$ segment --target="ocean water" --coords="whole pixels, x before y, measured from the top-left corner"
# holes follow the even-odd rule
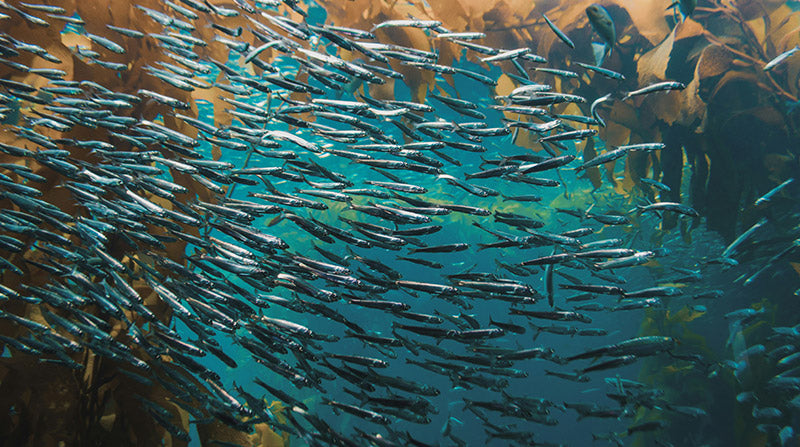
[[[679,2],[674,11],[659,2],[548,2],[529,6],[510,2],[193,2],[2,4],[1,21],[0,241],[2,245],[0,435],[5,445],[445,445],[793,446],[798,444],[798,265],[798,90],[800,17],[795,3],[751,0],[730,4]],[[429,224],[442,228],[421,235],[412,232]]]

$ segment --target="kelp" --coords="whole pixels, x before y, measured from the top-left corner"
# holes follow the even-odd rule
[[[659,154],[630,154],[622,182],[615,181],[613,163],[605,167],[610,173],[604,176],[589,168],[585,174],[596,188],[607,182],[634,200],[640,200],[639,191],[650,200],[685,202],[681,192],[685,180],[692,205],[708,218],[708,226],[732,241],[741,224],[746,227],[758,219],[752,212],[752,200],[788,178],[788,171],[798,167],[797,107],[800,72],[800,58],[792,58],[771,72],[762,71],[767,61],[800,43],[800,17],[785,2],[765,0],[743,0],[736,2],[700,1],[692,16],[683,20],[659,0],[500,1],[466,0],[443,0],[424,5],[410,2],[358,0],[345,3],[325,0],[329,21],[367,27],[393,16],[440,20],[450,31],[485,31],[485,44],[507,49],[527,47],[548,60],[549,64],[581,73],[580,83],[570,79],[571,93],[582,95],[590,102],[612,90],[617,92],[613,105],[601,107],[601,114],[608,124],[598,135],[612,145],[662,140],[668,147]],[[584,10],[594,2],[605,6],[615,22],[618,41],[603,67],[622,73],[627,79],[621,82],[586,72],[576,62],[593,63],[592,40],[596,40]],[[624,92],[663,80],[681,81],[688,86],[684,91],[619,101]],[[448,64],[466,51],[453,42],[435,38],[428,34],[427,48],[438,50],[440,63]],[[417,29],[398,29],[389,31],[398,44],[424,42],[425,33]],[[430,79],[409,78],[405,79],[418,102],[430,87]],[[544,14],[576,44],[574,51],[560,41],[543,20]],[[659,180],[671,187],[672,191],[660,194],[638,180],[645,177]],[[522,130],[514,144],[538,152],[542,147]],[[530,63],[525,70],[534,80],[544,83],[560,83],[559,78],[533,71]],[[515,83],[502,75],[496,88],[498,96],[511,89]],[[580,142],[578,152],[590,157],[603,148],[584,148]],[[664,216],[664,228],[673,228],[677,223],[676,216]],[[683,179],[684,157],[691,167],[691,178]],[[503,62],[504,71],[515,72],[510,62]],[[569,106],[554,106],[554,112],[564,113]],[[581,113],[588,116],[588,104],[581,104]],[[558,91],[570,91],[563,84]]]
[[[800,43],[800,15],[780,0],[700,1],[692,16],[682,20],[666,8],[668,1],[558,0],[527,2],[467,0],[433,1],[428,9],[399,2],[356,0],[357,8],[332,7],[340,2],[326,1],[332,21],[347,20],[366,27],[390,16],[388,9],[402,4],[403,15],[439,20],[452,32],[484,30],[487,44],[507,49],[526,47],[547,59],[550,64],[580,73],[580,79],[566,81],[532,70],[536,65],[526,65],[526,72],[535,81],[586,97],[588,103],[609,92],[616,92],[613,103],[599,107],[606,124],[598,135],[609,147],[599,147],[592,138],[575,146],[578,154],[588,161],[613,146],[660,140],[668,146],[659,153],[629,154],[623,170],[616,166],[620,161],[585,170],[584,176],[597,191],[607,185],[627,197],[631,206],[643,200],[689,202],[707,219],[707,226],[729,241],[770,211],[753,205],[756,198],[797,173],[800,147],[797,108],[800,103],[800,58],[791,58],[770,72],[762,70],[768,61]],[[706,338],[709,318],[722,319],[686,306],[676,310],[648,310],[639,335],[674,335],[695,352],[704,353],[705,363],[656,357],[644,360],[640,378],[648,383],[663,383],[670,401],[688,402],[709,410],[710,420],[700,421],[673,414],[675,421],[688,427],[683,433],[672,433],[668,439],[676,445],[694,445],[712,427],[726,427],[734,420],[736,428],[729,441],[745,446],[765,445],[768,437],[756,429],[757,423],[744,405],[731,406],[728,401],[741,390],[767,378],[748,377],[744,384],[716,368],[721,358]],[[602,4],[615,20],[618,42],[603,66],[625,75],[626,81],[611,80],[582,69],[576,62],[594,64],[590,42],[596,39],[584,11],[592,2]],[[681,81],[687,85],[683,91],[619,101],[622,93],[665,80]],[[431,39],[429,48],[440,50],[440,64],[459,58],[464,50],[447,41]],[[533,151],[542,151],[535,134],[521,129],[513,143]],[[544,13],[577,45],[574,51],[562,42],[544,22]],[[505,95],[518,85],[508,75],[500,75],[494,94]],[[552,107],[556,113],[589,115],[589,104]],[[671,192],[658,192],[640,181],[647,177],[669,185]],[[680,224],[676,216],[664,215],[661,229],[668,230]],[[406,80],[417,101],[428,87]],[[640,434],[634,445],[652,445],[653,435]],[[680,223],[681,236],[688,242],[691,238],[688,221]],[[652,410],[636,414],[638,423],[653,417],[659,412]],[[503,71],[519,74],[509,62],[503,62]],[[652,236],[657,244],[665,233],[656,231]],[[723,380],[709,380],[719,374]],[[520,119],[507,113],[505,118]],[[418,30],[400,31],[421,34]]]
[[[650,384],[659,384],[666,400],[681,402],[685,405],[706,409],[711,418],[724,422],[731,411],[712,396],[729,395],[731,383],[721,386],[719,382],[710,381],[709,377],[714,371],[712,366],[719,361],[719,355],[709,344],[705,336],[698,330],[707,324],[705,312],[686,306],[675,310],[655,309],[646,310],[639,332],[641,336],[660,334],[667,334],[681,340],[681,347],[694,353],[693,358],[649,358],[643,362],[639,374],[639,381]],[[703,438],[702,433],[709,424],[705,419],[692,419],[669,412],[665,409],[649,408],[642,408],[637,416],[637,423],[657,417],[664,419],[672,419],[677,423],[691,423],[685,429],[659,435],[660,438],[678,445],[691,445],[695,440]],[[653,434],[642,433],[636,436],[635,446],[653,445],[655,438]],[[715,436],[723,438],[731,434],[715,433]]]
[[[763,66],[774,57],[800,43],[800,18],[785,2],[772,0],[700,1],[692,17],[679,21],[661,0],[601,0],[616,22],[618,41],[604,66],[627,76],[623,83],[583,70],[575,62],[593,63],[593,33],[584,9],[596,0],[439,0],[413,3],[395,0],[324,1],[328,21],[364,29],[388,19],[411,17],[440,20],[451,31],[485,31],[485,45],[506,48],[528,47],[554,65],[581,73],[580,80],[564,80],[529,70],[531,77],[593,100],[612,90],[618,93],[613,103],[600,109],[606,124],[599,136],[610,145],[663,140],[668,146],[661,154],[631,154],[621,172],[615,173],[617,161],[584,173],[595,190],[607,185],[626,194],[631,203],[642,198],[684,202],[682,185],[687,182],[691,202],[708,220],[708,225],[730,239],[760,217],[761,211],[752,207],[753,199],[788,178],[797,167],[797,139],[800,57],[789,60],[771,72],[763,72]],[[201,439],[265,446],[279,445],[287,440],[258,423],[254,434],[247,434],[215,421],[203,424],[184,408],[201,408],[197,400],[181,401],[162,384],[142,384],[130,367],[85,350],[72,358],[84,367],[74,371],[22,355],[0,359],[0,437],[13,445],[49,446],[67,438],[77,445],[102,443],[122,445],[186,445],[152,418],[135,395],[157,404],[171,413],[171,422],[187,432],[193,419]],[[143,17],[131,1],[65,0],[58,4],[84,20],[86,31],[123,43],[127,55],[106,54],[104,60],[129,64],[121,73],[89,64],[72,50],[77,45],[93,49],[98,46],[79,34],[65,32],[55,20],[47,29],[22,20],[2,21],[2,31],[41,46],[63,62],[57,65],[25,52],[16,60],[31,67],[61,68],[69,81],[90,79],[114,91],[133,94],[140,88],[162,92],[192,105],[187,114],[198,116],[197,101],[207,101],[216,111],[230,107],[219,98],[232,96],[223,90],[198,88],[190,92],[167,87],[144,69],[162,59],[162,50],[151,40],[125,37],[106,28],[105,23],[158,34],[161,25]],[[416,28],[378,29],[395,44],[438,51],[440,64],[448,64],[468,50]],[[652,312],[641,332],[646,335],[657,324],[659,334],[680,333],[680,339],[696,341],[695,350],[705,351],[702,341],[692,336],[689,323],[698,315],[682,310],[672,314]],[[42,286],[46,276],[16,257],[37,261],[40,254],[30,249],[9,259],[24,270],[22,278],[5,272],[2,283],[17,290],[19,284]],[[62,180],[56,172],[30,161],[33,172],[45,176],[41,199],[51,203],[72,204],[67,189],[57,187]],[[428,93],[437,89],[433,73],[399,66],[416,102],[424,102]],[[166,106],[144,100],[129,113],[150,120],[167,115],[166,125],[190,136],[197,134],[193,127],[169,117]],[[687,393],[698,392],[695,368],[668,370],[662,365],[647,363],[647,374],[671,376],[671,390],[681,389],[688,381]],[[688,85],[680,92],[621,101],[622,93],[661,80],[678,80]],[[129,278],[149,309],[165,324],[171,320],[169,308],[144,281]],[[175,170],[170,172],[177,183],[194,186],[178,200],[211,199],[211,193]],[[47,79],[0,66],[0,77],[42,87]],[[4,305],[8,311],[46,324],[36,306],[13,301]],[[51,138],[101,139],[92,128],[77,127],[69,132],[42,131]],[[111,241],[111,253],[135,273],[141,269],[125,251],[122,241]],[[196,49],[201,55],[225,63],[229,53],[222,44]],[[545,25],[544,13],[578,45],[572,51]],[[590,139],[576,146],[586,161],[607,149]],[[543,150],[529,131],[521,130],[514,144],[535,151]],[[379,98],[394,97],[394,79],[370,88],[370,95]],[[588,104],[554,106],[556,113],[588,115]],[[656,193],[639,179],[654,178],[672,187],[672,193]],[[166,242],[166,256],[182,260],[185,247],[181,242]],[[242,16],[214,18],[226,27],[250,26]],[[508,76],[500,76],[495,94],[504,95],[516,85]],[[27,142],[11,133],[0,133],[0,142],[26,147]],[[158,0],[138,0],[136,4],[167,13],[169,9]],[[0,333],[13,337],[20,333],[19,328],[2,319]],[[129,342],[121,321],[113,321],[115,340]],[[192,34],[206,41],[213,41],[214,29],[200,27]],[[230,124],[231,115],[219,113],[213,117],[217,126]],[[23,108],[10,116],[19,124],[30,112]],[[88,150],[70,155],[81,160],[96,161]],[[302,22],[298,13],[282,6],[280,13]],[[269,48],[259,57],[271,62],[279,55]],[[665,216],[664,228],[676,225],[675,217]],[[147,197],[167,208],[173,205],[156,197]],[[687,162],[691,168],[691,179],[683,179]],[[0,153],[0,163],[17,160]],[[248,32],[241,39],[257,46]],[[502,68],[512,73],[514,67],[503,61]],[[343,54],[346,59],[358,59],[359,54]],[[211,0],[214,4],[228,5],[224,0]],[[451,74],[443,77],[452,86]],[[76,215],[76,208],[62,210]]]
[[[134,370],[129,364],[97,355],[90,349],[85,348],[71,356],[78,368],[72,369],[20,353],[0,359],[0,437],[4,445],[31,446],[84,445],[188,445],[190,424],[196,425],[202,443],[218,440],[249,446],[273,447],[287,444],[288,436],[275,434],[265,422],[255,423],[251,434],[208,417],[198,396],[181,399],[173,391],[176,387],[158,371]],[[126,54],[120,55],[104,51],[103,60],[127,64],[127,69],[120,72],[97,66],[76,54],[76,46],[98,50],[98,45],[53,18],[49,27],[37,26],[17,17],[1,21],[2,32],[40,46],[62,62],[54,63],[23,51],[15,60],[33,68],[54,68],[66,71],[65,80],[90,80],[116,92],[135,94],[140,89],[157,91],[192,105],[186,114],[198,117],[197,101],[209,101],[216,111],[226,107],[220,97],[233,97],[220,89],[196,89],[191,92],[169,87],[144,69],[164,59],[163,50],[151,40],[126,37],[107,28],[106,24],[152,33],[162,32],[161,25],[145,17],[136,5],[167,13],[171,12],[164,3],[156,0],[121,2],[63,0],[58,5],[83,19],[85,31],[108,38],[125,46]],[[129,253],[124,241],[112,237],[108,245],[108,253],[123,262],[132,276],[123,275],[143,299],[146,307],[164,324],[171,324],[171,310],[145,282],[136,276],[141,268],[133,261],[146,255]],[[28,168],[48,180],[36,186],[44,193],[39,199],[58,205],[65,213],[80,215],[67,189],[60,186],[64,177],[27,157]],[[34,249],[11,255],[9,260],[23,269],[22,277],[6,271],[2,276],[3,285],[19,291],[19,285],[44,286],[48,277],[19,257],[33,261],[42,260],[42,252]],[[164,120],[165,125],[189,136],[195,136],[198,130],[166,113],[172,109],[153,101],[142,101],[130,111],[129,115],[155,121]],[[41,128],[43,134],[53,139],[103,140],[120,143],[102,130],[76,126],[67,132]],[[176,182],[189,187],[189,191],[175,196],[183,204],[195,199],[209,201],[212,193],[173,168],[171,175]],[[3,303],[4,310],[47,325],[38,305],[13,301]],[[49,81],[45,77],[21,72],[1,64],[0,77],[41,87]],[[229,52],[223,44],[196,49],[205,57],[227,64]],[[110,318],[111,336],[119,342],[134,348],[123,322]],[[184,259],[185,243],[173,238],[174,243],[164,239],[165,255],[180,262]],[[17,108],[3,124],[23,125],[26,118],[37,118],[26,107]],[[153,417],[143,399],[168,412],[170,429]],[[25,331],[4,318],[0,323],[0,334],[14,338]],[[0,142],[30,148],[30,142],[10,132],[2,132]],[[96,162],[97,158],[87,149],[70,153],[74,160]],[[214,29],[199,26],[193,35],[210,42],[214,39]],[[241,17],[215,19],[229,27],[245,26],[247,21]],[[175,369],[170,373],[181,375],[206,393],[203,385],[181,370]],[[130,311],[125,311],[126,318],[140,326],[147,321]],[[169,201],[151,195],[147,198],[167,209],[174,208]],[[215,114],[217,125],[230,124],[228,114]],[[15,163],[20,159],[0,153],[0,163]],[[151,225],[147,231],[162,238],[169,235]],[[84,311],[99,315],[101,310],[91,304]],[[3,198],[0,206],[13,209],[15,205]],[[163,368],[172,368],[168,357],[162,355]],[[260,55],[266,61],[275,57],[268,50]],[[140,348],[132,352],[139,358],[148,358]],[[183,230],[191,233],[193,229],[184,225]],[[211,0],[221,6],[225,1]]]

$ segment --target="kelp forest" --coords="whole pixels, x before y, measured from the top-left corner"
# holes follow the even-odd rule
[[[16,446],[558,445],[797,446],[800,408],[800,211],[797,178],[800,164],[800,2],[770,0],[527,0],[228,0],[44,1],[40,4],[0,1],[0,328],[0,445]],[[588,12],[599,7],[609,16],[613,39],[602,38],[603,25]]]

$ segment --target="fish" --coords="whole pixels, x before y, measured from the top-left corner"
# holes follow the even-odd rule
[[[1,335],[9,356],[77,369],[85,368],[82,351],[107,360],[111,381],[152,384],[164,398],[131,399],[143,415],[183,442],[198,436],[165,403],[174,403],[192,415],[191,423],[219,423],[249,434],[262,422],[274,431],[310,444],[427,445],[435,440],[429,426],[446,424],[442,439],[481,444],[491,438],[549,445],[495,416],[550,426],[564,421],[553,409],[573,408],[582,417],[615,417],[629,424],[620,436],[661,428],[630,421],[631,410],[644,407],[700,416],[703,409],[679,396],[656,396],[621,378],[608,395],[620,406],[557,404],[536,395],[515,396],[508,393],[525,378],[557,377],[584,391],[601,371],[612,371],[649,356],[672,355],[699,368],[704,359],[691,357],[678,337],[617,335],[616,328],[600,327],[613,312],[656,307],[674,312],[671,301],[720,295],[703,289],[714,266],[677,264],[665,251],[679,245],[647,246],[642,213],[667,211],[700,218],[700,212],[677,202],[646,203],[626,214],[616,211],[631,199],[612,190],[576,201],[547,189],[574,183],[571,174],[625,157],[667,148],[656,142],[604,147],[600,107],[620,99],[619,92],[576,89],[578,73],[560,68],[528,48],[493,48],[484,29],[447,30],[439,20],[385,16],[370,30],[321,22],[322,5],[309,12],[296,0],[225,3],[180,0],[155,9],[135,4],[131,21],[97,24],[97,35],[71,25],[80,19],[48,16],[45,24],[67,22],[93,44],[68,50],[85,63],[78,81],[65,69],[39,67],[29,58],[58,59],[23,35],[0,37],[1,62],[14,76],[0,81],[2,111],[22,118],[0,124],[12,140],[2,142],[0,230],[0,271],[14,279],[0,287],[0,299],[10,302],[0,316],[16,335]],[[616,44],[615,26],[606,9],[594,4],[585,10],[608,55]],[[682,280],[681,289],[629,273],[626,268],[656,259]],[[721,253],[744,261],[765,234],[760,224]],[[584,139],[607,149],[576,167],[573,147]],[[597,65],[575,63],[592,74],[592,88],[604,77],[622,83],[624,75]],[[402,92],[427,76],[442,85],[410,100]],[[543,14],[542,32],[551,32],[570,49],[580,47]],[[628,93],[624,98],[680,89],[676,83],[658,83]],[[393,28],[408,28],[429,40],[392,41]],[[728,316],[742,326],[763,318],[761,313],[745,311]],[[511,147],[520,132],[530,133],[533,151]],[[766,206],[791,185],[791,180],[755,202]],[[32,11],[68,14],[57,6],[21,4]],[[455,61],[444,59],[446,44],[464,51]],[[495,98],[493,89],[508,77],[515,85]],[[796,365],[793,351],[774,358],[786,367]],[[446,393],[459,392],[458,406],[446,407]],[[283,409],[266,405],[258,392],[283,403]],[[547,362],[545,373],[527,366],[533,360]],[[597,357],[603,360],[574,369],[575,362]],[[563,300],[560,290],[587,292]],[[739,351],[749,355],[767,355],[757,347]],[[165,57],[153,61],[134,59],[150,53]],[[798,385],[781,378],[775,385],[793,389]],[[569,336],[569,350],[552,340]],[[129,69],[118,78],[102,71]],[[638,176],[637,185],[661,186]],[[776,335],[797,339],[793,328]],[[199,96],[215,102],[212,112]],[[29,13],[27,22],[45,27]],[[141,78],[129,77],[141,65]]]
[[[639,212],[660,211],[669,211],[692,217],[699,217],[699,213],[691,207],[683,204],[672,202],[660,202],[638,207],[633,211]]]
[[[656,180],[647,178],[641,178],[640,181],[645,184],[651,186],[656,189],[660,191],[669,192],[672,190],[669,186],[662,183]]]
[[[332,401],[326,399],[322,402],[333,407],[334,408],[364,419],[371,422],[383,425],[390,425],[390,419],[379,413],[369,410],[357,407],[353,405]]]
[[[616,160],[623,157],[628,153],[629,149],[625,147],[622,147],[606,152],[590,160],[586,161],[575,169],[578,171],[586,169],[603,164]]]
[[[568,46],[573,49],[575,48],[574,42],[562,31],[544,14],[542,14],[545,21],[550,28],[557,37]]]
[[[598,62],[597,65],[601,66],[604,60],[611,55],[612,50],[617,40],[615,24],[611,16],[603,6],[595,3],[587,7],[585,11],[592,28],[603,41],[604,45],[604,49],[602,55],[597,58]]]
[[[640,89],[628,92],[622,99],[623,101],[630,98],[637,96],[644,95],[655,92],[666,91],[679,91],[684,89],[687,87],[684,83],[673,81],[665,81],[649,85]]]
[[[375,25],[373,27],[369,32],[372,33],[379,29],[390,27],[411,27],[424,29],[435,28],[443,24],[441,21],[433,20],[421,20],[411,19],[409,20],[388,20]]]
[[[684,20],[692,15],[697,5],[697,0],[677,0],[670,5],[667,9],[676,8],[680,11],[683,19]]]
[[[770,72],[776,67],[783,63],[800,50],[800,46],[796,46],[785,51],[766,63],[762,69],[765,72]]]
[[[125,49],[120,45],[114,42],[109,39],[96,35],[89,33],[85,34],[90,40],[107,49],[115,53],[121,54],[125,54]]]
[[[530,48],[522,47],[524,48],[520,48],[509,50],[501,51],[498,53],[484,58],[480,58],[481,62],[495,62],[514,59],[530,53]]]
[[[672,337],[656,336],[646,336],[625,340],[618,343],[604,346],[565,358],[568,361],[604,356],[637,356],[654,355],[658,353],[672,349],[675,345],[675,341]]]
[[[650,261],[655,255],[655,253],[651,251],[643,251],[641,252],[637,252],[632,255],[593,264],[593,269],[598,270],[612,269],[635,266],[644,264]]]
[[[762,196],[757,199],[754,204],[757,206],[762,205],[770,201],[774,196],[793,183],[794,179],[790,178],[775,187]]]
[[[624,81],[626,79],[624,75],[620,73],[598,66],[582,63],[577,61],[576,64],[586,69],[597,73],[607,78],[620,81]]]
[[[453,39],[472,40],[477,40],[485,38],[486,34],[482,32],[444,32],[440,33],[437,33],[436,37],[439,38]]]

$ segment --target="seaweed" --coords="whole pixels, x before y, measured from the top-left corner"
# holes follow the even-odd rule
[[[584,11],[593,0],[528,1],[442,0],[415,3],[383,0],[324,1],[329,21],[365,29],[386,19],[409,16],[440,20],[451,31],[484,31],[487,45],[505,48],[529,47],[555,65],[580,72],[580,80],[546,79],[557,84],[569,83],[574,92],[592,100],[612,90],[622,93],[649,83],[668,79],[684,82],[688,87],[680,93],[623,101],[618,98],[601,112],[608,123],[599,136],[610,145],[663,140],[668,147],[659,154],[631,154],[620,177],[615,172],[616,161],[585,173],[595,191],[607,183],[634,205],[643,198],[681,202],[687,192],[693,204],[708,220],[708,225],[730,241],[763,214],[753,205],[754,199],[791,176],[798,169],[798,119],[800,58],[793,58],[770,72],[762,69],[770,59],[800,43],[800,19],[783,0],[700,1],[692,17],[679,22],[660,0],[601,0],[614,18],[620,38],[605,66],[627,76],[622,83],[582,70],[575,62],[592,62],[592,31]],[[0,359],[0,437],[10,445],[50,446],[69,439],[72,444],[187,445],[181,435],[195,422],[201,439],[264,446],[286,444],[287,438],[274,433],[265,423],[255,424],[255,433],[246,433],[217,421],[205,423],[195,417],[206,413],[199,399],[182,399],[171,392],[169,376],[181,372],[160,372],[158,385],[141,382],[151,376],[85,349],[71,358],[80,368],[72,369],[19,353]],[[100,70],[72,51],[76,45],[92,49],[98,46],[77,33],[63,32],[58,25],[42,28],[23,20],[3,21],[3,33],[25,37],[62,61],[57,65],[25,53],[17,60],[31,66],[63,69],[68,80],[90,79],[116,91],[134,94],[139,88],[162,92],[192,105],[190,112],[197,116],[197,101],[205,101],[220,111],[232,95],[218,89],[188,91],[166,87],[143,69],[161,59],[162,51],[150,40],[138,40],[112,33],[104,24],[138,29],[148,34],[161,31],[153,20],[133,22],[134,3],[63,0],[59,5],[83,18],[86,31],[125,43],[127,55],[108,54],[108,61],[129,64],[126,71]],[[393,43],[436,51],[442,64],[461,58],[463,48],[418,29],[381,29]],[[701,337],[693,335],[689,323],[697,316],[687,309],[672,313],[652,311],[641,332],[680,333],[683,340],[692,340],[694,350],[709,352]],[[135,277],[142,254],[127,253],[124,241],[112,241],[113,253],[135,274],[127,278],[162,323],[171,323],[170,309],[145,282]],[[670,391],[696,394],[704,372],[692,367],[651,363],[645,366],[648,376],[669,376]],[[78,215],[57,173],[32,161],[31,170],[47,178],[41,199],[61,206],[63,211]],[[47,276],[19,259],[39,260],[40,253],[30,249],[9,259],[24,270],[22,276],[3,273],[4,286],[42,286]],[[432,72],[400,68],[416,102],[424,102],[426,95],[437,88]],[[6,310],[46,324],[38,306],[16,301],[2,304]],[[21,81],[41,88],[46,79],[1,65],[0,78]],[[210,199],[213,194],[172,169],[175,182],[195,186],[178,200]],[[152,120],[168,115],[166,106],[143,101],[130,114]],[[544,13],[574,41],[584,43],[573,51],[561,43],[542,20]],[[52,138],[102,139],[91,129],[78,127],[70,132],[45,131]],[[577,144],[577,152],[589,160],[605,149],[591,139]],[[513,143],[534,151],[544,150],[529,132],[522,130]],[[221,44],[201,49],[203,56],[225,63],[229,54]],[[171,428],[157,422],[140,397],[166,410]],[[394,79],[369,89],[375,98],[394,98]],[[129,341],[124,321],[110,319],[114,339],[126,345]],[[186,246],[180,242],[165,242],[167,256],[182,261]],[[556,113],[588,115],[588,104],[555,106]],[[656,179],[672,187],[672,192],[657,192],[641,182],[642,177]],[[169,117],[166,125],[191,137],[197,130]],[[515,87],[512,79],[504,75],[499,78],[495,94],[502,95]],[[219,23],[228,27],[249,26],[244,17],[218,17]],[[27,147],[27,141],[7,132],[0,133],[0,142]],[[13,337],[22,334],[20,329],[3,319],[0,333]],[[167,13],[167,7],[158,0],[140,0],[136,4]],[[21,124],[31,111],[21,107],[5,120]],[[217,127],[229,124],[230,114],[214,114]],[[198,28],[196,36],[212,41],[213,29]],[[259,57],[271,62],[280,55],[269,48]],[[303,20],[292,8],[281,7],[281,15]],[[665,231],[679,224],[674,217],[664,216]],[[71,157],[92,161],[94,156],[88,151]],[[131,313],[125,317],[140,325],[145,322]],[[13,162],[17,159],[0,153],[0,162]],[[149,197],[167,209],[171,202]],[[11,209],[12,203],[2,199],[0,205]],[[443,77],[452,86],[451,74]]]
[[[266,422],[254,423],[255,432],[248,433],[206,417],[203,403],[195,397],[183,400],[176,396],[165,376],[142,370],[133,370],[129,364],[98,355],[88,348],[71,355],[72,368],[65,367],[65,362],[46,361],[5,347],[14,355],[0,359],[0,437],[4,445],[57,446],[65,442],[69,445],[188,445],[190,424],[196,424],[202,441],[218,440],[253,446],[283,446],[289,439],[275,434]],[[106,24],[137,29],[145,33],[158,33],[163,29],[152,20],[132,21],[142,16],[131,2],[82,1],[64,0],[59,5],[83,20],[85,31],[123,43],[126,49],[124,56],[110,53],[103,60],[127,64],[127,71],[103,70],[76,54],[76,46],[97,49],[98,45],[54,19],[50,27],[41,27],[24,20],[3,20],[2,33],[14,36],[24,36],[26,42],[39,45],[62,62],[54,64],[30,53],[22,53],[15,61],[36,68],[57,68],[66,72],[64,80],[90,80],[117,92],[135,94],[140,88],[157,91],[191,104],[191,113],[197,117],[197,100],[209,101],[218,111],[226,104],[219,97],[229,95],[219,90],[211,94],[201,89],[190,92],[167,87],[155,77],[147,76],[144,68],[163,59],[162,49],[149,40],[125,37],[106,28]],[[146,283],[135,276],[140,267],[132,261],[145,255],[130,252],[124,241],[111,239],[109,253],[123,262],[134,275],[123,275],[144,299],[144,304],[163,323],[169,325],[172,319],[169,308]],[[59,187],[63,179],[58,173],[35,162],[30,162],[31,171],[46,178],[47,182],[40,185],[43,200],[58,205],[64,212],[80,216],[66,188]],[[3,273],[2,284],[12,289],[44,285],[48,277],[19,257],[35,261],[43,254],[36,250],[26,250],[8,259],[21,267],[23,276]],[[131,111],[131,115],[153,120],[168,115],[167,125],[187,135],[196,135],[195,129],[171,117],[166,106],[144,100]],[[98,140],[120,143],[99,130],[77,126],[66,133],[45,128],[42,133],[52,138]],[[44,306],[14,301],[3,303],[4,310],[47,325],[39,309]],[[0,78],[25,82],[40,88],[47,82],[47,78],[1,65]],[[186,179],[186,175],[172,170],[175,181],[196,186],[177,198],[185,203],[194,198],[210,200],[211,192]],[[130,341],[125,321],[109,318],[113,339],[125,345]],[[165,242],[165,252],[170,258],[183,262],[185,243]],[[32,144],[10,132],[1,132],[0,142],[30,148]],[[204,56],[225,62],[229,56],[222,45],[206,48]],[[8,124],[24,125],[24,119],[37,117],[24,108],[6,118]],[[0,333],[13,338],[23,334],[23,330],[4,319],[0,324]],[[140,0],[135,4],[167,13],[167,6],[157,0]],[[155,418],[141,398],[165,411],[162,424]],[[76,160],[97,161],[89,150],[70,154]],[[226,27],[244,25],[244,17],[219,19]],[[127,310],[125,318],[140,327],[147,321]],[[196,36],[213,41],[213,29],[197,28]],[[173,204],[152,195],[151,199],[169,210]],[[0,153],[0,162],[19,162],[16,157]],[[0,206],[13,209],[13,204],[4,198]],[[96,305],[85,310],[102,316]],[[148,354],[137,350],[133,354],[146,359]],[[158,236],[165,236],[153,228],[149,231]],[[274,56],[265,51],[263,58]],[[58,309],[48,306],[49,310],[58,313]]]
[[[649,199],[681,202],[685,181],[691,202],[708,220],[708,226],[732,241],[740,227],[755,223],[752,200],[788,178],[790,170],[798,168],[798,114],[794,112],[799,100],[800,58],[793,58],[771,72],[762,69],[769,60],[800,43],[800,18],[785,2],[760,0],[734,2],[700,1],[691,17],[681,21],[659,0],[638,1],[612,0],[600,1],[614,19],[619,39],[604,67],[622,73],[627,79],[621,82],[583,71],[576,62],[592,63],[592,30],[584,11],[595,0],[534,2],[465,0],[436,1],[426,5],[393,1],[356,0],[348,3],[324,1],[329,20],[366,27],[391,17],[404,16],[439,20],[451,31],[484,31],[486,44],[501,48],[529,47],[552,64],[582,73],[580,80],[541,79],[531,65],[525,67],[530,76],[553,83],[569,82],[578,94],[591,101],[610,91],[623,93],[657,81],[674,80],[688,85],[682,92],[625,101],[617,100],[601,111],[607,123],[598,135],[610,145],[662,140],[668,147],[660,153],[631,154],[621,182],[614,178],[614,162],[605,167],[608,175],[598,175],[599,168],[590,168],[585,174],[596,188],[607,181],[635,201],[634,189]],[[391,38],[401,45],[412,43],[438,51],[440,64],[458,59],[464,50],[453,42],[435,38],[418,29],[391,29]],[[431,88],[431,78],[406,77],[415,101],[420,101]],[[543,13],[578,45],[574,50],[563,44],[544,22]],[[644,177],[659,180],[671,187],[671,192],[657,192],[639,181]],[[542,148],[522,130],[514,144],[536,151]],[[495,92],[500,96],[514,87],[513,80],[501,75]],[[598,150],[579,142],[576,149],[587,158]],[[664,216],[664,229],[676,227],[676,216]],[[554,106],[556,113],[567,113],[570,106]],[[683,178],[686,163],[691,167],[690,179]],[[583,114],[588,114],[588,104],[580,105]],[[391,93],[392,86],[386,85],[380,89]]]

